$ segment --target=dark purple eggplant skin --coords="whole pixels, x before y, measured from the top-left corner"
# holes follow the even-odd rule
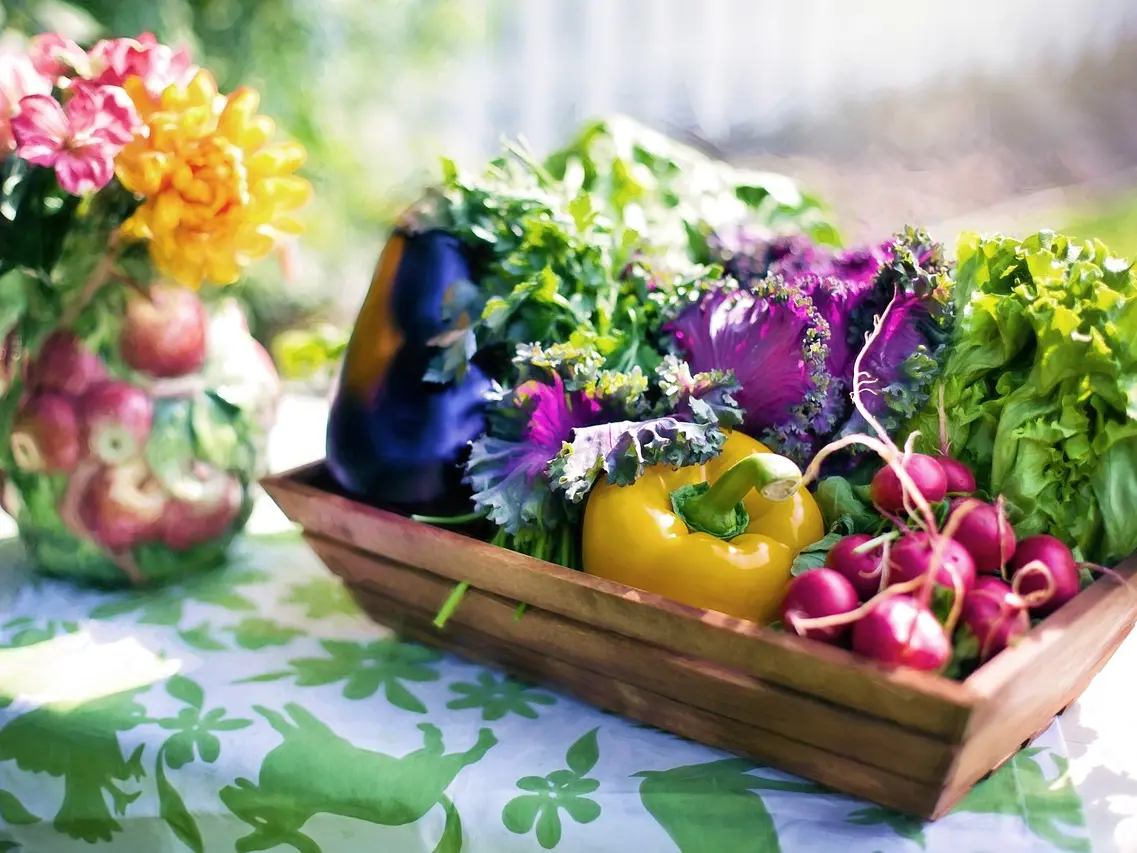
[[[413,234],[398,232],[391,237],[402,244],[392,282],[373,281],[372,288],[390,286],[381,304],[364,304],[364,312],[387,314],[379,324],[374,316],[359,316],[345,356],[343,376],[353,376],[352,382],[340,381],[332,399],[327,430],[326,468],[339,487],[351,495],[377,505],[418,512],[468,507],[468,495],[461,483],[461,467],[469,444],[485,430],[485,406],[492,384],[478,367],[472,364],[460,379],[444,384],[423,381],[429,365],[439,350],[429,342],[451,328],[443,314],[444,295],[457,282],[472,280],[470,268],[457,239],[441,230]],[[399,346],[391,358],[375,366],[367,348],[377,346],[376,325],[397,328]]]

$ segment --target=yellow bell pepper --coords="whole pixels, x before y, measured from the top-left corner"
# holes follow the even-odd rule
[[[791,575],[791,564],[799,552],[824,536],[823,518],[811,494],[800,486],[801,473],[796,464],[736,430],[730,433],[721,454],[706,464],[675,469],[660,465],[647,469],[643,476],[630,485],[618,486],[601,481],[592,487],[585,510],[582,537],[583,571],[694,606],[761,623],[774,622]]]

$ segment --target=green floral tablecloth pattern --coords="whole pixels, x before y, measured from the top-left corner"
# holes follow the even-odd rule
[[[155,593],[98,593],[28,576],[18,544],[0,543],[3,601],[0,622],[0,853],[252,851],[443,853],[510,853],[523,851],[677,853],[893,853],[1043,853],[1090,850],[1081,802],[1066,775],[1065,747],[1056,726],[968,797],[953,814],[930,826],[619,717],[405,641],[365,618],[338,582],[297,538],[287,537],[242,539],[229,569]]]

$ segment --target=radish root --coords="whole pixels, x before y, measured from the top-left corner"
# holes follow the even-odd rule
[[[1050,568],[1041,560],[1034,560],[1027,563],[1016,571],[1012,580],[1012,591],[1021,597],[1028,608],[1033,608],[1044,604],[1052,598],[1057,588],[1057,583]],[[1046,582],[1046,587],[1024,595],[1021,590],[1021,583],[1023,578],[1032,574],[1041,575]]]
[[[876,595],[857,608],[847,612],[830,616],[808,618],[799,616],[793,613],[787,613],[786,619],[795,630],[799,633],[813,629],[822,629],[830,627],[838,627],[855,622],[870,612],[879,602],[885,598],[914,591],[923,581],[922,577],[889,587]]]

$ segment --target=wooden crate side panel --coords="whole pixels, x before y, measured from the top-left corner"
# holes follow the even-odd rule
[[[1137,617],[1137,566],[1131,561],[1117,571],[1124,583],[1109,577],[1102,578],[1031,631],[1020,643],[998,655],[969,678],[967,685],[983,699],[936,814],[946,813],[980,778],[1015,754],[1023,744],[1046,729],[1055,716],[1077,699],[1129,635]]]
[[[543,682],[586,703],[715,748],[721,749],[816,782],[832,790],[858,797],[921,818],[929,817],[941,789],[920,783],[709,712],[697,710],[659,694],[620,681],[598,677],[596,673],[501,642],[464,624],[442,634],[432,628],[432,612],[417,612],[405,604],[368,589],[355,590],[362,605],[377,619],[405,636],[482,664],[497,667],[513,676],[531,682]]]
[[[930,785],[943,785],[959,747],[915,731],[763,682],[751,676],[683,656],[535,608],[528,608],[520,620],[515,619],[516,602],[471,588],[447,624],[447,633],[454,624],[464,624],[500,641],[595,672],[597,678],[614,678],[764,730],[770,731]],[[405,603],[418,611],[434,613],[450,593],[452,582],[414,568],[372,556],[327,539],[309,534],[308,541],[322,560],[353,585]]]
[[[281,477],[267,479],[264,485],[287,516],[310,532],[457,581],[465,580],[480,589],[676,652],[741,670],[766,682],[777,684],[957,743],[965,730],[975,701],[969,690],[949,680],[909,670],[887,670],[861,661],[842,650],[810,642],[730,617],[687,607],[657,596],[546,563],[444,530],[421,524]]]

